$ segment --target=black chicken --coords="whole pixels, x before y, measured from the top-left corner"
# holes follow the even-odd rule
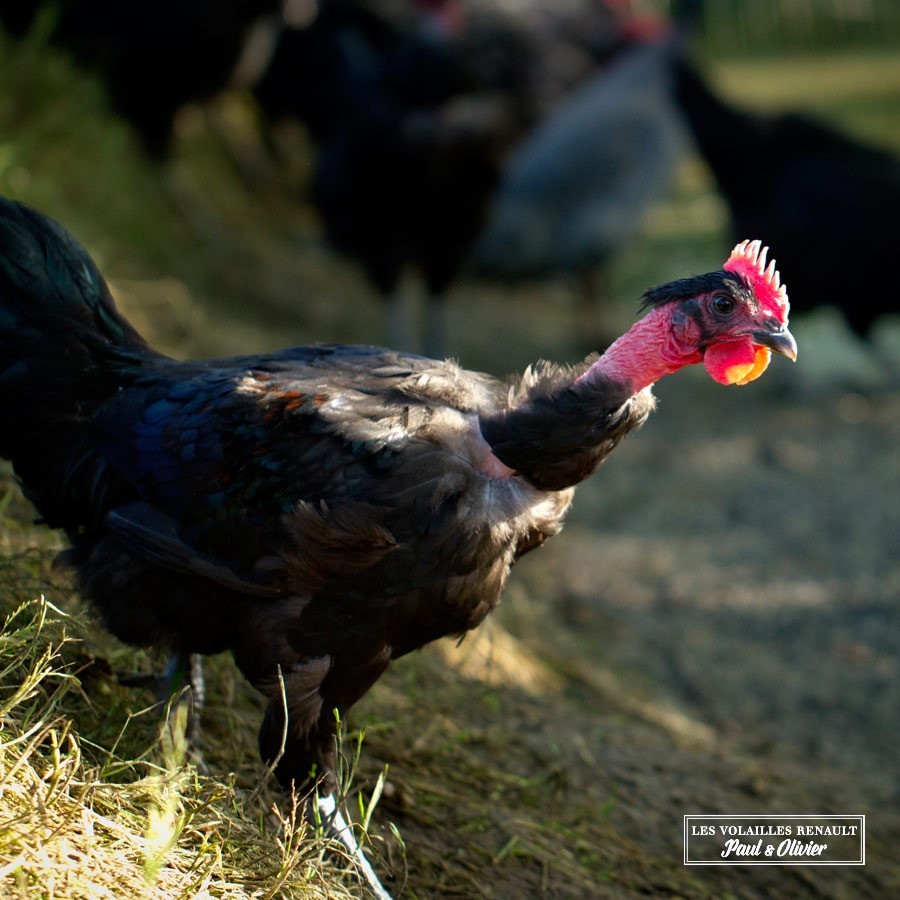
[[[681,151],[683,126],[671,93],[671,71],[677,42],[674,38],[644,43],[620,52],[612,62],[583,83],[564,105],[525,138],[508,160],[486,225],[473,250],[473,261],[480,273],[506,278],[538,277],[564,272],[592,277],[638,230],[642,217],[664,192],[672,178]]]
[[[528,371],[514,387],[455,365],[369,346],[308,345],[262,356],[180,363],[152,350],[117,311],[104,280],[83,248],[61,227],[28,207],[3,199],[0,210],[0,455],[12,460],[22,487],[49,527],[65,529],[71,545],[63,557],[110,630],[128,644],[161,646],[183,654],[231,651],[242,673],[271,701],[260,732],[260,749],[284,785],[302,788],[316,781],[327,799],[334,790],[335,709],[345,711],[372,685],[393,660],[439,637],[467,633],[495,607],[513,562],[561,529],[576,484],[591,474],[627,433],[642,424],[655,405],[649,386],[660,377],[701,361],[717,382],[742,384],[761,375],[773,350],[795,359],[786,291],[758,243],[738,245],[723,270],[653,288],[644,296],[646,315],[600,357],[571,369],[542,364]]]
[[[894,281],[896,270],[895,224],[900,216],[900,160],[889,152],[867,145],[802,114],[762,115],[739,110],[720,99],[691,65],[683,62],[678,68],[677,99],[686,116],[702,156],[706,160],[729,207],[735,234],[762,233],[791,261],[792,300],[795,310],[806,311],[824,304],[840,308],[852,330],[866,338],[878,317],[900,309],[885,287]],[[841,259],[832,258],[823,266],[821,247],[841,247]]]
[[[657,99],[673,106],[661,64],[639,62],[621,73],[603,98],[595,88],[566,119],[564,139],[543,140],[561,124],[553,115],[609,60],[644,36],[614,3],[580,0],[552,4],[530,1],[513,7],[498,0],[408,0],[400,5],[370,0],[320,0],[317,17],[305,28],[283,30],[270,65],[252,92],[269,119],[292,117],[306,124],[319,150],[312,194],[330,244],[357,261],[387,304],[389,341],[408,349],[416,344],[399,288],[403,274],[412,270],[422,278],[426,294],[424,348],[431,355],[445,352],[444,302],[447,292],[463,270],[482,231],[512,150],[537,124],[546,122],[537,152],[517,161],[500,197],[513,193],[478,254],[481,271],[502,276],[584,267],[630,234],[630,222],[661,188],[672,148],[658,146],[669,139],[671,117]],[[535,216],[531,195],[523,203],[522,188],[531,189],[536,168],[542,206]]]
[[[70,53],[79,64],[101,75],[114,109],[136,129],[148,154],[161,160],[169,149],[173,123],[178,110],[188,103],[206,100],[227,86],[245,50],[253,28],[267,19],[273,29],[277,28],[280,0],[158,0],[154,3],[138,5],[107,0],[0,0],[0,22],[14,37],[21,37],[32,28],[40,28],[52,43]]]
[[[469,64],[443,23],[443,4],[408,3],[403,15],[389,12],[363,0],[321,0],[316,18],[304,28],[282,30],[270,64],[252,93],[268,120],[293,118],[306,125],[318,148],[312,196],[330,244],[357,262],[386,303],[388,340],[409,350],[417,344],[399,288],[407,270],[421,275],[427,295],[423,343],[430,354],[444,352],[443,296],[459,272],[484,221],[489,198],[499,177],[501,159],[509,140],[510,114],[488,85],[473,83]],[[504,47],[504,56],[516,55],[516,48]]]

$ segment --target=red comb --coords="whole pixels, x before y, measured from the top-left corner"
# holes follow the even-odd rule
[[[746,240],[736,245],[724,266],[725,270],[739,275],[746,279],[763,307],[774,314],[781,321],[786,321],[789,308],[786,286],[781,283],[779,272],[775,268],[776,264],[773,258],[766,267],[767,246],[763,248],[760,240],[750,241]]]

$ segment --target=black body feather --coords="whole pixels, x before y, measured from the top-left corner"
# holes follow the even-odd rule
[[[230,650],[243,673],[272,701],[260,735],[262,756],[273,760],[282,740],[279,671],[287,689],[288,744],[277,771],[284,784],[306,781],[311,771],[332,778],[333,708],[346,709],[367,690],[393,659],[444,635],[465,633],[496,605],[513,561],[560,529],[576,483],[591,473],[627,432],[643,422],[653,405],[647,390],[633,397],[618,383],[589,389],[569,372],[548,367],[527,374],[517,389],[453,365],[373,347],[312,345],[263,356],[180,363],[152,351],[117,312],[102,278],[84,250],[55,223],[17,203],[1,201],[0,211],[0,454],[12,460],[25,491],[50,526],[65,529],[72,545],[64,557],[75,569],[79,586],[119,639],[200,654]],[[520,474],[491,479],[483,465],[492,448],[497,458]]]

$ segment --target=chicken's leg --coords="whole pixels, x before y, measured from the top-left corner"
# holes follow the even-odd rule
[[[392,900],[391,896],[383,887],[377,875],[359,845],[350,826],[342,815],[333,793],[325,796],[317,796],[316,802],[324,827],[343,844],[358,870],[361,879],[375,900]]]

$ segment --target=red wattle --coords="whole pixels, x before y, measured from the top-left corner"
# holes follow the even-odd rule
[[[768,365],[770,357],[768,348],[755,345],[749,337],[744,339],[723,342],[714,344],[707,349],[703,359],[704,365],[712,378],[720,384],[745,384],[759,377]]]

